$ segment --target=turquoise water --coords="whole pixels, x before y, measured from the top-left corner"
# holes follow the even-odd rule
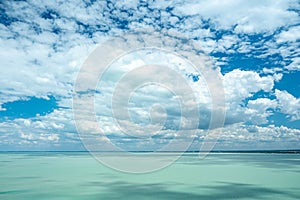
[[[214,153],[210,154],[204,159],[199,159],[198,154],[186,153],[179,160],[168,167],[155,172],[144,174],[131,174],[115,171],[101,164],[87,153],[80,153],[37,152],[33,153],[0,153],[0,199],[119,199],[233,199],[300,199],[300,154],[258,154]]]

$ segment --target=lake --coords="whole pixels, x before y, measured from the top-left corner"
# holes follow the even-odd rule
[[[99,162],[86,152],[1,152],[0,157],[0,199],[98,199],[217,199],[290,199],[300,199],[300,154],[260,153],[211,153],[203,159],[199,159],[198,153],[186,153],[179,159],[168,167],[150,173],[138,174],[119,172],[108,167]],[[168,152],[162,156],[168,157]]]

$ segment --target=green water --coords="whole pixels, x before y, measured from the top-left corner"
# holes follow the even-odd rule
[[[37,152],[33,153],[0,153],[0,199],[119,199],[233,199],[300,199],[300,154],[221,154],[213,153],[201,161],[196,154],[187,153],[176,162],[168,167],[155,172],[144,174],[131,174],[119,172],[102,165],[87,153],[74,153]]]

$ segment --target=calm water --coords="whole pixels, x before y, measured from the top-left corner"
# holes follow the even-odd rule
[[[0,153],[0,199],[119,199],[232,199],[300,199],[300,154],[211,154],[203,160],[199,159],[197,154],[187,153],[171,166],[153,173],[141,174],[129,174],[116,171],[104,166],[98,162],[87,153],[63,153],[46,152],[42,153]]]

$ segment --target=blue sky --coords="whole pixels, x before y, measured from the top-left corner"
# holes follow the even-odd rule
[[[72,102],[75,80],[82,64],[96,46],[111,37],[142,29],[178,33],[177,36],[194,42],[202,48],[203,52],[212,59],[214,67],[223,81],[226,105],[225,123],[215,149],[300,149],[300,144],[300,54],[299,50],[300,34],[300,2],[295,0],[263,1],[230,0],[225,2],[216,0],[168,1],[143,1],[133,0],[115,3],[108,1],[9,1],[3,0],[0,4],[0,68],[0,150],[84,150],[77,132],[73,118]],[[125,69],[140,64],[141,60],[124,59],[116,63],[114,68],[103,80],[104,88],[98,88],[95,93],[96,101],[96,112],[100,126],[110,139],[123,148],[142,150],[141,147],[152,150],[173,139],[178,128],[178,104],[169,102],[172,95],[156,88],[137,91],[137,95],[132,97],[132,107],[131,118],[134,123],[143,125],[150,120],[145,112],[152,104],[159,102],[166,107],[167,120],[162,132],[142,141],[122,133],[109,113],[109,94],[113,89],[111,82]],[[202,81],[196,74],[182,72],[195,91],[202,91],[199,96],[201,108],[199,125],[191,149],[199,149],[206,133],[210,114],[209,105]]]

